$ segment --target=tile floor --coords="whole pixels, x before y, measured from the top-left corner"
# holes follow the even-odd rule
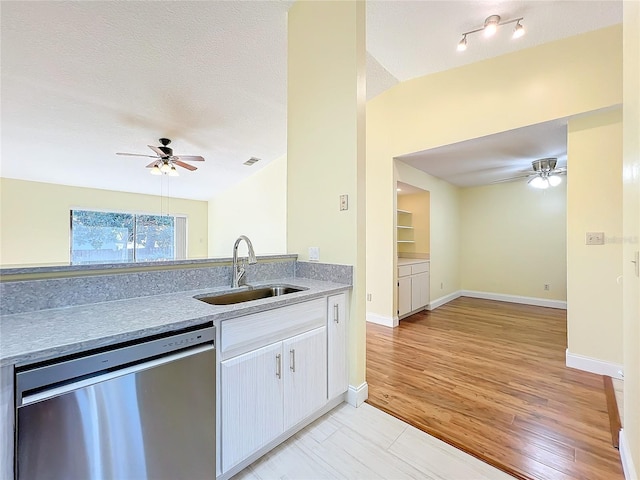
[[[235,476],[232,480],[313,479],[370,479],[471,480],[508,480],[512,477],[484,463],[365,403],[356,408],[344,403],[310,425]]]

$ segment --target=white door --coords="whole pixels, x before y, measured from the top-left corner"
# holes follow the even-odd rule
[[[412,303],[411,299],[412,297],[411,276],[401,277],[398,280],[398,315],[401,316],[408,313],[412,310]]]
[[[344,293],[328,297],[327,312],[328,361],[328,398],[332,399],[348,390],[347,348],[346,307],[346,296]]]
[[[323,326],[283,341],[283,375],[285,379],[284,402],[284,426],[285,430],[291,427],[326,403],[327,395],[327,344],[326,327]]]
[[[221,362],[221,390],[220,394],[221,406],[222,472],[226,471],[269,442],[283,432],[283,419],[284,365],[282,355],[282,342],[273,344]]]
[[[412,289],[411,308],[412,311],[423,308],[427,305],[429,294],[429,273],[426,272],[413,275],[412,277],[412,282],[411,291]]]

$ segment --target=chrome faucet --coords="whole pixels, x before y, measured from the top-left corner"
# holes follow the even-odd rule
[[[257,261],[252,244],[248,237],[241,235],[235,242],[233,248],[233,265],[232,288],[238,287],[244,283],[244,278],[246,274],[244,260],[241,265],[238,265],[238,247],[241,240],[246,242],[248,249],[248,264],[256,264]]]

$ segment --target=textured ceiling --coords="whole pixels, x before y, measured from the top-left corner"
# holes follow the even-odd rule
[[[463,187],[481,185],[509,179],[532,171],[532,161],[542,158],[554,157],[558,160],[557,167],[566,166],[567,143],[567,131],[566,120],[557,120],[462,142],[404,156],[397,158],[408,164],[455,185]]]
[[[5,177],[144,193],[160,194],[161,182],[144,168],[148,159],[116,156],[115,152],[150,153],[147,144],[156,145],[160,136],[170,137],[176,154],[201,155],[207,159],[196,172],[181,171],[181,177],[170,179],[170,195],[184,198],[207,199],[286,153],[286,13],[293,1],[230,1],[76,2],[0,1],[1,31],[2,159],[0,174]],[[621,1],[522,1],[518,2],[450,1],[370,1],[367,5],[367,86],[369,99],[403,80],[621,22]],[[480,26],[486,16],[496,13],[505,17],[524,16],[527,35],[515,43],[499,36],[489,43],[480,36],[469,37],[469,48],[463,55],[454,50],[462,32]],[[241,164],[253,155],[263,160],[251,168]]]

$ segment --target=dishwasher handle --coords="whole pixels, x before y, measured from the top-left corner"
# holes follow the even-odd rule
[[[136,373],[163,365],[167,363],[198,354],[214,349],[213,345],[203,345],[187,350],[168,355],[114,371],[57,386],[33,394],[17,397],[18,408],[34,403],[49,399],[79,389],[126,375]]]
[[[195,330],[171,334],[158,338],[130,345],[116,346],[112,349],[62,361],[32,368],[27,367],[16,373],[16,398],[19,403],[23,395],[33,390],[41,390],[50,386],[97,374],[103,373],[140,362],[146,359],[158,357],[199,345],[207,344],[213,346],[215,341],[215,326],[207,326]]]

